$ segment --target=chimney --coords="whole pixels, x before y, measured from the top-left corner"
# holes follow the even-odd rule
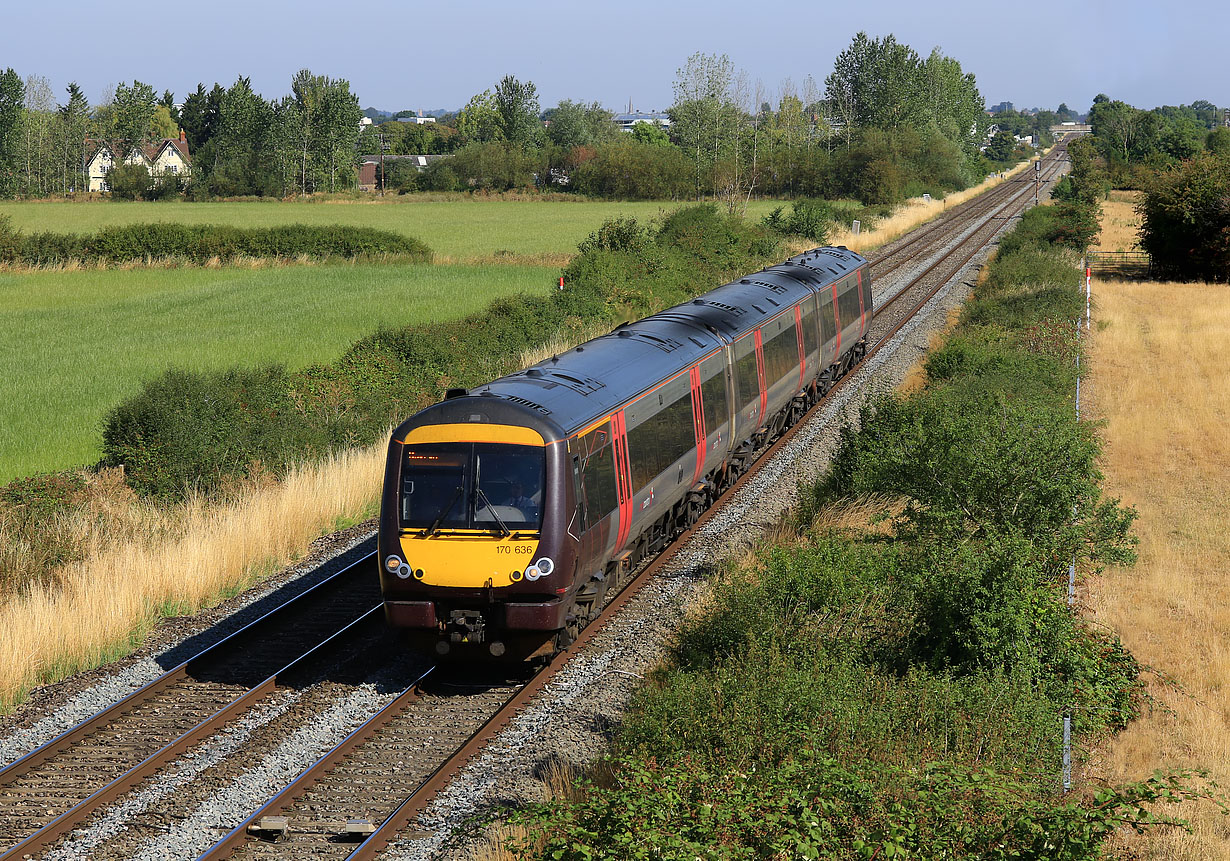
[[[184,130],[180,128],[180,132],[179,139],[182,142],[186,141],[186,134]]]

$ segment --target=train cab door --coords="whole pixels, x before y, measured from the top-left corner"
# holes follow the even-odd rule
[[[693,477],[691,482],[693,486],[698,483],[703,472],[707,456],[707,431],[705,425],[705,416],[703,405],[701,387],[700,364],[692,367],[689,372],[695,441],[696,463]]]
[[[860,319],[860,335],[866,332],[867,326],[867,313],[868,309],[865,300],[863,285],[863,274],[861,269],[856,271],[857,283],[857,291],[859,299]]]

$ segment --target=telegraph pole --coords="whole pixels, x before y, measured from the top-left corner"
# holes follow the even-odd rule
[[[1039,205],[1040,191],[1040,179],[1041,159],[1034,162],[1035,170],[1035,205]]]

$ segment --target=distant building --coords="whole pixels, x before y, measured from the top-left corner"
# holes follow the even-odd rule
[[[436,118],[432,116],[424,116],[423,111],[419,110],[416,116],[406,117],[397,117],[398,122],[419,124],[434,123],[436,122]]]
[[[190,173],[191,159],[185,133],[181,130],[179,139],[170,138],[137,146],[132,146],[123,141],[99,141],[86,139],[87,149],[86,163],[88,175],[88,190],[92,192],[105,192],[110,190],[107,183],[107,173],[117,162],[131,164],[142,164],[152,176],[177,175],[186,177]],[[127,153],[120,159],[120,153]]]
[[[631,132],[638,123],[649,123],[665,129],[672,125],[668,114],[657,112],[644,112],[635,111],[624,113],[616,114],[612,120],[621,131]]]
[[[359,167],[359,191],[374,192],[378,190],[378,168],[381,162],[381,156],[377,154],[361,155]],[[384,154],[383,160],[386,167],[396,161],[410,161],[420,173],[424,171],[429,164],[437,160],[449,156],[436,154],[428,155],[398,155]]]

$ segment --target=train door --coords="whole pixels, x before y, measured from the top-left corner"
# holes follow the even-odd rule
[[[631,528],[633,492],[624,411],[620,410],[612,416],[613,448],[615,463],[616,486],[618,501],[618,525],[614,552],[619,553],[627,543]]]
[[[571,449],[575,471],[579,473],[578,490],[582,536],[580,553],[582,565],[591,568],[605,560],[611,552],[618,530],[620,515],[616,464],[611,421],[606,420],[576,438]]]
[[[760,405],[760,366],[759,350],[755,347],[759,336],[759,332],[743,336],[733,344],[735,385],[735,418],[736,424],[732,435],[737,439],[743,439],[750,435],[758,426],[761,418]]]
[[[759,388],[759,420],[761,424],[765,423],[767,415],[767,401],[768,395],[765,370],[763,336],[762,328],[757,328],[754,334],[755,342],[757,376]]]
[[[706,439],[706,454],[701,475],[724,460],[730,449],[734,436],[731,411],[735,402],[728,387],[727,363],[725,351],[720,351],[700,362],[698,370],[703,427]]]

